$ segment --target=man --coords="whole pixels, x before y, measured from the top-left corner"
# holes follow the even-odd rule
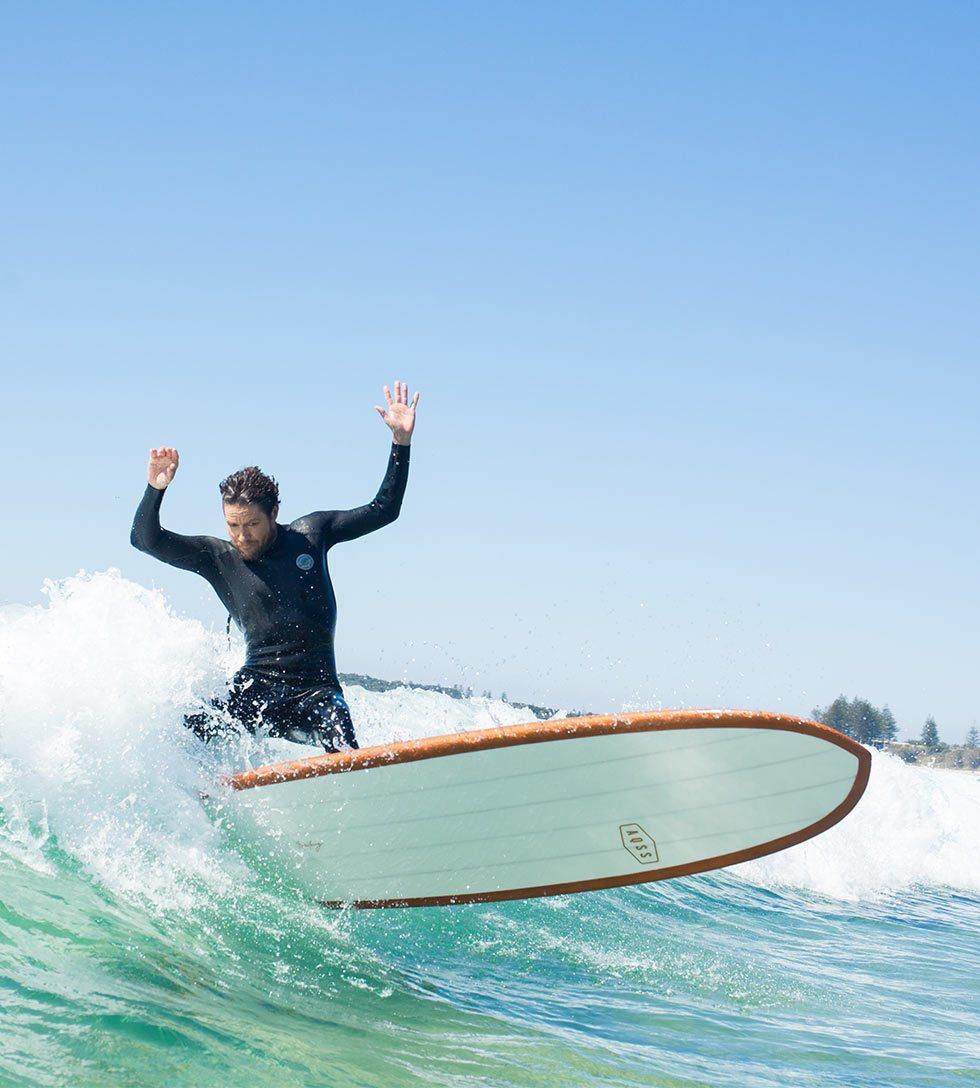
[[[327,566],[327,552],[335,543],[356,539],[397,519],[407,480],[411,440],[420,393],[409,400],[408,385],[396,380],[393,394],[384,386],[386,409],[374,406],[392,432],[393,440],[387,471],[374,501],[353,510],[315,512],[285,525],[278,525],[279,495],[277,482],[253,466],[234,473],[219,484],[229,541],[207,536],[181,536],[160,527],[159,512],[164,492],[173,480],[179,464],[178,450],[168,446],[150,450],[147,487],[134,519],[130,541],[135,547],[171,565],[197,573],[207,579],[246,638],[246,662],[233,679],[227,700],[213,700],[212,711],[189,716],[185,723],[206,741],[221,731],[229,719],[253,733],[261,726],[271,734],[332,751],[357,747],[349,710],[340,688],[334,657],[336,602]]]

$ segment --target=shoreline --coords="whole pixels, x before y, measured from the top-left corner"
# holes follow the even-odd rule
[[[962,771],[975,776],[980,774],[980,748],[962,744],[943,745],[938,751],[928,751],[920,742],[910,741],[902,742],[892,741],[878,749],[896,756],[911,765],[933,769]],[[477,694],[471,689],[456,685],[427,684],[403,680],[393,681],[357,673],[339,673],[341,684],[350,684],[374,691],[385,691],[400,687],[439,692],[452,698],[467,698]],[[502,696],[490,696],[515,707],[527,710],[540,720],[545,720],[559,713],[556,709],[509,699]],[[580,710],[565,711],[567,717],[580,716],[589,712]]]

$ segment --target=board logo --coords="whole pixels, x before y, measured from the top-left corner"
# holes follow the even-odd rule
[[[659,857],[655,841],[639,824],[631,823],[619,826],[622,845],[642,864],[654,864],[659,862]]]
[[[296,559],[296,564],[302,571],[308,571],[312,569],[314,565],[314,559],[310,554],[302,553]]]

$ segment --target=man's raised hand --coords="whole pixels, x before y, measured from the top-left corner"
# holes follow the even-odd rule
[[[164,490],[172,481],[179,465],[179,453],[174,447],[159,447],[150,450],[147,473],[148,483],[153,487],[159,490]]]
[[[395,443],[401,445],[409,445],[415,424],[415,410],[420,398],[420,393],[416,392],[410,403],[408,384],[398,380],[394,384],[394,398],[387,386],[383,387],[387,410],[376,405],[375,409],[392,431]]]

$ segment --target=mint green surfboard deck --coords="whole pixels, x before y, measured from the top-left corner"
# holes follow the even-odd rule
[[[270,765],[231,776],[221,805],[225,821],[327,906],[392,907],[448,905],[562,894],[647,882],[708,871],[782,850],[822,832],[843,818],[859,800],[869,779],[870,753],[850,738],[820,724],[786,716],[740,711],[672,711],[574,718],[447,735]]]

